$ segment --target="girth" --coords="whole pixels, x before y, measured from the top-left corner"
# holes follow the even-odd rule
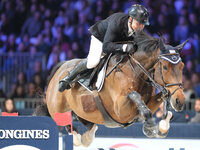
[[[102,103],[102,101],[98,93],[99,92],[95,90],[93,91],[95,102],[97,107],[101,113],[104,120],[104,125],[107,127],[112,128],[121,127],[126,128],[130,126],[134,123],[137,122],[137,119],[136,119],[129,123],[121,123],[113,119],[109,113],[107,111]]]

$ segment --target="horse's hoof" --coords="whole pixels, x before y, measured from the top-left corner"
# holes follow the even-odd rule
[[[157,136],[155,137],[160,138],[165,138],[167,136],[168,132],[168,130],[166,133],[162,133],[158,130]]]
[[[151,138],[156,137],[156,126],[153,126],[149,127],[151,126],[148,127],[143,125],[143,132],[147,137]]]
[[[149,118],[148,120],[143,123],[143,132],[147,137],[151,138],[156,137],[156,127],[155,118]]]
[[[73,132],[73,144],[76,146],[80,146],[82,144],[81,139],[81,135],[74,131]]]

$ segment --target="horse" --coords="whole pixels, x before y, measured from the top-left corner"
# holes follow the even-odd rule
[[[87,131],[82,135],[74,131],[73,133],[74,141],[74,145],[78,145],[89,146],[94,139],[97,128],[97,124],[101,124],[111,128],[120,127],[126,127],[133,124],[139,120],[143,122],[143,132],[148,137],[166,137],[169,127],[168,123],[171,117],[170,111],[168,111],[168,107],[169,103],[175,111],[181,111],[183,108],[185,98],[182,87],[182,76],[184,64],[181,60],[179,56],[186,42],[174,47],[170,45],[165,44],[162,38],[155,38],[142,31],[135,32],[135,42],[137,46],[137,51],[131,54],[123,53],[112,55],[109,61],[106,73],[109,74],[105,79],[105,81],[101,91],[89,91],[78,83],[74,83],[71,89],[66,90],[62,93],[58,91],[59,81],[83,59],[74,59],[62,62],[54,68],[50,76],[50,78],[46,92],[46,103],[48,111],[53,119],[56,112],[62,113],[72,111],[76,114],[81,122],[83,122],[87,129]],[[168,127],[163,131],[159,125],[158,126],[152,116],[152,115],[159,107],[159,106],[164,100],[166,103],[165,107],[166,111],[162,121],[167,120]],[[106,124],[106,119],[95,102],[94,98],[96,96],[100,99],[103,107],[112,120],[114,120],[116,124]],[[123,60],[119,62],[119,60],[123,55]]]

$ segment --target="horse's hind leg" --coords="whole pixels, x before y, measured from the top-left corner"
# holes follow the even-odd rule
[[[81,140],[81,136],[78,132],[74,126],[73,127],[73,145],[78,146],[80,146],[82,144]],[[69,125],[68,124],[65,128],[68,133],[71,134],[71,126]]]
[[[154,118],[152,118],[152,113],[150,109],[149,109],[141,98],[140,94],[136,92],[132,92],[128,95],[128,99],[132,101],[136,104],[140,114],[144,121],[143,127],[143,131],[146,136],[149,137],[155,137],[156,135],[156,126]]]
[[[87,147],[91,144],[95,137],[95,134],[98,128],[96,124],[94,124],[92,128],[84,133],[81,138],[82,145],[86,147]]]
[[[82,145],[86,147],[88,147],[92,142],[94,140],[95,134],[98,128],[97,125],[91,122],[87,121],[83,119],[78,116],[77,115],[77,119],[86,127],[87,131],[82,135],[79,134],[77,130],[73,127],[73,143],[75,146],[79,146]],[[71,128],[70,126],[66,126],[66,129],[68,133],[71,133]]]
[[[93,124],[92,128],[84,133],[83,135],[80,135],[78,132],[73,130],[73,143],[75,146],[79,146],[82,145],[86,147],[88,147],[92,142],[94,140],[95,134],[98,128],[96,124]],[[70,129],[70,128],[71,127],[67,128]]]
[[[98,128],[97,125],[91,122],[87,121],[83,119],[78,116],[77,115],[77,119],[85,126],[87,130],[81,137],[81,141],[83,146],[88,147],[92,142],[95,136],[95,132],[96,132]]]

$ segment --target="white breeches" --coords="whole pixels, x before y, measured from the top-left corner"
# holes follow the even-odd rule
[[[96,67],[99,63],[101,58],[102,52],[102,45],[103,45],[101,41],[100,41],[95,37],[92,35],[91,38],[91,40],[89,52],[87,59],[87,68],[90,69]]]

